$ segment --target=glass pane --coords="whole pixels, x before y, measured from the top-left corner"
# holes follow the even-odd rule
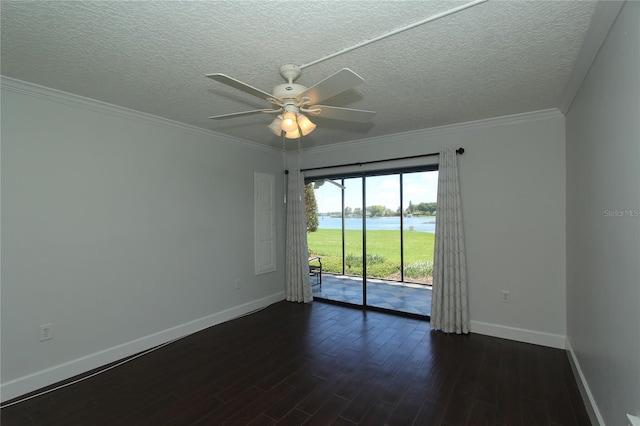
[[[437,216],[437,187],[438,171],[403,174],[403,246],[404,260],[403,273],[404,277],[403,290],[407,295],[407,306],[406,311],[427,315],[431,315],[431,287],[433,271],[435,228],[435,220]]]
[[[375,307],[393,310],[403,310],[404,304],[398,296],[398,284],[401,279],[401,232],[400,215],[401,211],[400,198],[400,174],[366,177],[366,200],[367,208],[366,231],[366,256],[367,274],[366,283],[367,305]]]
[[[398,173],[391,175],[366,177],[366,261],[368,278],[378,278],[387,280],[400,281],[401,260],[400,223],[400,178]]]
[[[316,231],[307,233],[310,258],[319,257],[319,260],[310,261],[311,266],[322,264],[321,280],[315,275],[311,277],[314,297],[361,305],[363,301],[362,294],[362,271],[352,264],[344,261],[344,253],[362,253],[362,215],[357,216],[362,210],[362,178],[353,179],[321,180],[310,183],[317,207],[318,226]],[[344,186],[345,207],[343,211],[342,203],[343,191],[340,185]]]
[[[437,212],[437,187],[438,171],[408,173],[403,175],[403,210],[404,214],[403,223],[404,265],[404,281],[409,283],[428,284],[432,283],[435,231]]]

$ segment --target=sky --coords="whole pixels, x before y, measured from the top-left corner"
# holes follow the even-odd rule
[[[435,202],[437,198],[437,185],[438,171],[427,172],[407,173],[403,174],[403,185],[404,189],[403,204],[403,209],[407,208],[410,200],[414,205],[423,202]],[[395,211],[400,204],[399,185],[399,175],[374,176],[366,178],[367,191],[366,196],[366,202],[367,206],[376,205],[382,205]],[[320,213],[341,211],[341,188],[325,182],[321,187],[315,190],[316,200]],[[352,179],[345,179],[345,206],[353,208],[362,207],[362,190],[360,177]]]

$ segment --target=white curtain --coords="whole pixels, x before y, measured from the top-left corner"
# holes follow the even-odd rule
[[[288,179],[287,206],[286,253],[286,267],[285,290],[286,300],[296,302],[309,302],[313,300],[309,273],[308,250],[307,242],[304,185],[304,174],[297,169],[289,170]]]
[[[449,333],[469,333],[470,325],[468,310],[466,264],[463,225],[457,165],[457,158],[455,149],[445,149],[439,153],[439,170],[437,204],[437,217],[435,237],[435,248],[431,318],[431,327]]]

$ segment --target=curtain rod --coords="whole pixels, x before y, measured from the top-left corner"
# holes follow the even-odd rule
[[[378,160],[356,163],[343,164],[321,167],[309,168],[300,170],[301,172],[326,169],[345,167],[354,166],[360,166],[370,164],[381,163],[402,160],[418,158],[436,156],[440,153],[430,153],[426,154],[411,156],[401,157],[389,159],[382,160]],[[462,154],[465,152],[464,148],[458,148],[456,151],[457,154]],[[288,170],[285,170],[285,174],[288,174]]]

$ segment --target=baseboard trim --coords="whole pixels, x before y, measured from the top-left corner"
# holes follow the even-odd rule
[[[517,341],[561,349],[565,349],[566,345],[566,336],[506,326],[476,321],[471,321],[471,331],[475,333]]]
[[[600,413],[594,398],[591,392],[585,377],[580,366],[580,364],[570,343],[570,339],[567,337],[566,345],[566,349],[569,355],[568,358],[573,372],[577,379],[577,384],[591,422],[594,425],[606,426]]]
[[[0,400],[4,402],[37,390],[122,359],[154,347],[219,324],[268,306],[274,303],[285,299],[284,292],[279,292],[274,294],[218,312],[196,320],[113,347],[25,376],[7,382],[0,385]]]

